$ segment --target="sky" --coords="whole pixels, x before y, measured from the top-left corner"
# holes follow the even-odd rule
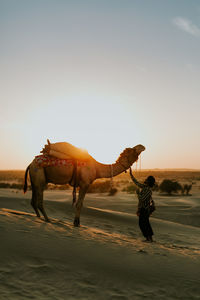
[[[40,151],[48,138],[52,143],[64,141],[85,149],[96,159],[103,163],[113,163],[125,148],[141,144],[146,147],[141,159],[141,167],[145,169],[164,168],[183,168],[200,169],[200,82],[200,2],[192,0],[41,0],[0,0],[0,125],[0,169],[24,169]]]

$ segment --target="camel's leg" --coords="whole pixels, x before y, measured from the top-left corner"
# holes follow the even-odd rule
[[[41,211],[45,219],[45,221],[49,221],[49,220],[43,206],[43,191],[45,187],[46,183],[45,175],[44,173],[44,169],[42,168],[38,168],[36,165],[32,164],[30,166],[30,171],[29,169],[30,174],[32,189],[32,199],[31,203],[38,217],[40,217],[39,210]]]
[[[36,213],[37,217],[40,218],[40,215],[38,210],[37,199],[35,188],[32,186],[32,197],[31,204]]]
[[[43,215],[46,222],[50,222],[50,221],[47,215],[43,205],[43,190],[42,190],[38,192],[38,207],[41,212]]]
[[[75,216],[74,221],[74,226],[76,227],[80,226],[80,217],[81,209],[83,205],[83,201],[85,197],[86,191],[87,193],[88,186],[83,186],[85,187],[80,187],[78,199],[76,206]]]

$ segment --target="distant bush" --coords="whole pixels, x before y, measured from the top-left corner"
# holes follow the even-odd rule
[[[0,184],[0,188],[10,188],[10,184],[8,183],[1,182]]]
[[[95,182],[91,184],[88,190],[88,193],[108,193],[110,191],[111,187],[111,185],[110,180],[105,180],[107,181],[99,182]]]
[[[135,185],[131,184],[129,185],[123,189],[123,191],[131,194],[133,193],[137,193],[136,192],[138,189]]]
[[[173,193],[177,193],[178,191],[182,191],[182,186],[176,181],[171,180],[167,179],[166,179],[164,180],[163,180],[159,187],[159,190],[162,192],[166,193],[170,195]]]
[[[159,191],[159,184],[157,183],[156,182],[153,188],[153,191]]]
[[[193,183],[191,184],[184,184],[183,189],[182,187],[182,192],[183,194],[186,193],[186,195],[189,195],[189,193],[192,188],[192,184],[195,184]]]
[[[12,183],[4,182],[0,182],[0,188],[18,189],[23,189],[23,184],[21,183]],[[70,186],[68,184],[62,185],[48,184],[47,187],[47,189],[52,190],[66,190],[70,189]],[[31,188],[30,184],[28,187],[29,191]]]
[[[23,184],[14,183],[0,182],[0,188],[4,188],[17,189],[22,189],[23,188]]]
[[[59,185],[49,183],[47,186],[47,189],[50,190],[67,190],[71,188],[69,184]]]
[[[118,191],[118,189],[116,188],[111,188],[108,194],[108,196],[114,196]]]

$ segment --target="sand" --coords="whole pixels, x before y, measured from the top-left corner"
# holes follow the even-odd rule
[[[138,226],[138,219],[135,214],[137,201],[136,196],[121,192],[111,198],[105,194],[87,194],[81,216],[81,228],[73,228],[74,211],[71,205],[72,200],[71,191],[45,191],[44,199],[45,207],[52,223],[47,223],[36,217],[30,204],[31,193],[23,194],[13,190],[0,189],[0,233],[1,239],[0,272],[0,299],[200,299],[200,196],[197,192],[190,196],[167,197],[156,194],[154,198],[158,208],[151,219],[151,223],[155,234],[155,242],[151,244],[145,243]]]

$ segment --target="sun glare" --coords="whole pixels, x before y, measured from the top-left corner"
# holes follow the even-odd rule
[[[124,109],[123,103],[111,101],[102,98],[90,99],[77,99],[79,98],[70,100],[70,102],[62,101],[55,101],[42,108],[36,113],[34,112],[32,121],[36,124],[31,130],[32,141],[34,141],[34,148],[36,151],[36,144],[39,151],[42,147],[48,137],[52,143],[64,141],[68,142],[78,147],[85,149],[98,161],[105,163],[113,163],[118,157],[121,152],[127,147],[134,147],[137,143],[137,137],[134,135],[133,124],[131,123],[130,112]]]

